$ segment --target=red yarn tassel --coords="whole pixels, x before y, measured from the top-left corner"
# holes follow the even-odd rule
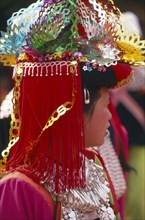
[[[79,67],[77,68],[78,76],[72,76],[67,65],[61,66],[58,69],[58,74],[56,74],[56,69],[55,65],[48,68],[42,67],[44,68],[39,67],[39,76],[36,76],[38,69],[34,67],[25,68],[24,71],[26,76],[22,78],[20,101],[20,109],[21,123],[19,140],[14,146],[11,153],[10,158],[7,164],[7,169],[14,170],[16,169],[24,173],[39,183],[48,183],[52,191],[55,191],[56,193],[63,192],[67,189],[74,188],[80,188],[84,187],[85,179],[85,158],[81,151],[84,149],[83,124],[82,94],[80,70]],[[52,113],[60,106],[67,102],[72,102],[74,90],[76,91],[74,104],[71,110],[68,111],[53,123],[54,124],[43,132],[41,132]],[[48,70],[48,76],[45,76],[47,72]],[[68,71],[70,75],[66,75]]]

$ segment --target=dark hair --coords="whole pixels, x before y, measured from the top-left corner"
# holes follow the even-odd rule
[[[117,83],[116,75],[115,72],[112,67],[105,67],[107,68],[103,71],[96,69],[92,69],[91,71],[87,70],[84,70],[85,63],[80,63],[80,67],[81,73],[82,84],[87,86],[87,88],[92,87],[94,89],[100,87],[112,87],[116,85]]]
[[[85,88],[89,91],[90,99],[90,103],[86,105],[84,101],[83,104],[84,113],[92,115],[95,103],[96,103],[100,96],[100,91],[101,87],[105,87],[110,88],[114,86],[117,82],[115,73],[112,67],[107,67],[105,70],[105,71],[98,70],[97,68],[95,69],[91,68],[93,69],[91,71],[87,70],[84,70],[84,67],[86,64],[82,62],[83,63],[80,63],[81,76],[82,82],[82,88],[83,100],[85,99],[84,96],[84,88]]]

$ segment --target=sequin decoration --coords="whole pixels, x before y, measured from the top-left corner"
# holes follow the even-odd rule
[[[48,54],[54,57],[54,54],[65,53],[70,50],[73,53],[81,53],[83,58],[92,63],[92,60],[96,60],[96,64],[100,66],[106,66],[115,65],[119,62],[128,63],[132,65],[145,65],[144,59],[145,53],[145,42],[140,40],[137,34],[131,35],[126,30],[125,21],[121,22],[121,13],[112,0],[107,1],[103,0],[98,1],[94,0],[80,1],[82,0],[70,0],[66,1],[62,0],[52,1],[53,0],[43,1],[38,0],[37,2],[32,4],[28,8],[19,10],[18,12],[14,13],[7,23],[8,25],[6,33],[1,32],[0,44],[1,58],[4,53],[9,56],[0,59],[6,65],[11,65],[14,63],[11,59],[11,55],[20,56],[18,55],[27,52],[27,56],[32,51],[36,51],[35,56],[38,52],[42,59]]]
[[[31,25],[29,33],[28,31],[27,41],[27,46],[40,51],[42,54],[45,53],[52,53],[65,51],[68,46],[69,45],[71,45],[69,49],[73,50],[74,44],[71,48],[72,41],[72,37],[76,34],[74,29],[71,33],[71,28],[75,21],[73,14],[74,13],[73,6],[70,5],[69,2],[63,1],[59,1],[55,4],[51,3],[47,2],[43,2],[45,3],[41,6],[40,15],[37,21],[32,25]]]
[[[112,208],[110,207],[109,202],[109,196],[110,190],[108,186],[108,182],[105,179],[103,171],[103,168],[96,164],[91,160],[86,159],[86,177],[87,175],[86,181],[87,179],[86,187],[85,189],[81,189],[71,190],[69,191],[65,194],[59,196],[60,201],[61,199],[62,205],[62,220],[81,220],[79,219],[86,220],[93,220],[98,218],[101,220],[116,220],[116,217]]]
[[[24,44],[25,46],[25,43],[26,33],[24,32],[20,29],[15,24],[13,25],[12,26],[7,28],[7,33],[1,32],[2,37],[0,39],[0,49],[1,53],[6,54],[16,55],[20,54],[20,52],[19,48],[23,46]]]
[[[135,35],[135,37],[133,34],[127,35],[120,34],[120,41],[117,42],[118,47],[122,52],[122,58],[121,58],[124,62],[129,63],[132,65],[139,66],[144,66],[145,64],[145,41],[141,40],[139,35]]]

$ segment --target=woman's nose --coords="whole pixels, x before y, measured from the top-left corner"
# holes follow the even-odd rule
[[[110,111],[108,109],[108,117],[110,121],[112,119],[112,115]]]

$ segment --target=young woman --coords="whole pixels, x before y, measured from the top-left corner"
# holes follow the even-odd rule
[[[107,171],[100,156],[92,147],[102,145],[108,129],[111,115],[108,109],[110,88],[123,85],[131,79],[132,73],[129,56],[130,51],[125,51],[120,41],[121,37],[118,33],[121,23],[118,28],[119,18],[119,11],[112,2],[104,3],[93,1],[81,1],[38,1],[30,7],[15,14],[9,21],[9,29],[7,36],[3,34],[1,41],[2,61],[14,65],[14,76],[15,86],[13,94],[13,110],[10,133],[10,141],[8,147],[2,153],[1,167],[2,178],[0,184],[1,198],[0,215],[2,219],[73,219],[101,219],[119,219],[118,207],[113,186]],[[138,51],[140,60],[143,53]]]

